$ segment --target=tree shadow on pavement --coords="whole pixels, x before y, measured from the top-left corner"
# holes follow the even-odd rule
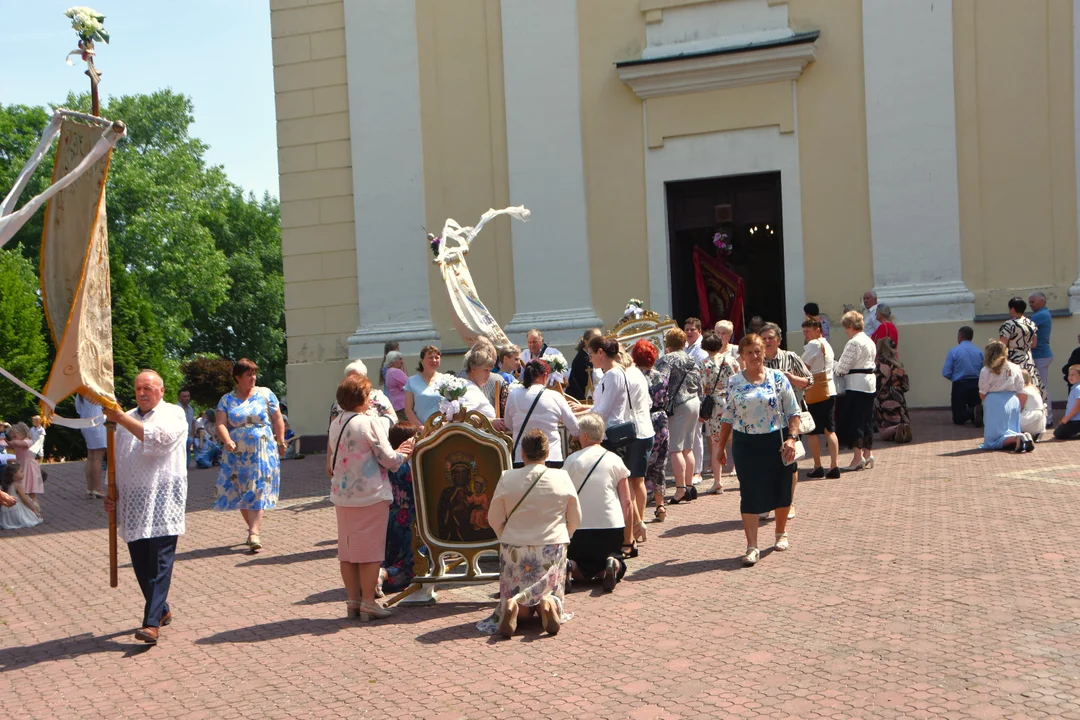
[[[154,646],[132,640],[128,642],[118,642],[117,638],[125,637],[132,638],[132,631],[128,630],[104,635],[96,635],[88,633],[43,642],[32,645],[7,648],[0,648],[0,673],[27,668],[42,663],[75,658],[102,653],[121,653],[125,658],[140,655]]]
[[[939,454],[938,457],[962,457],[985,454],[990,451],[978,448],[973,448],[966,450],[962,450]]]
[[[682,577],[695,574],[717,571],[728,572],[744,569],[742,563],[742,554],[734,557],[695,561],[680,563],[669,561],[655,563],[626,574],[623,581],[638,582],[663,577]],[[761,550],[760,559],[764,559],[773,552],[773,548]]]
[[[268,566],[283,565],[336,558],[338,550],[334,547],[285,555],[271,555],[253,558],[245,562],[238,563],[237,567]]]
[[[255,643],[308,635],[318,637],[354,629],[361,630],[367,623],[344,617],[328,618],[298,618],[228,630],[194,641],[200,645]],[[372,621],[377,625],[409,625],[444,617],[480,611],[493,607],[490,603],[467,602],[451,603],[441,602],[432,606],[393,608],[394,615],[384,620]],[[471,627],[475,625],[474,621],[458,627]]]
[[[743,527],[741,519],[714,522],[675,526],[658,534],[658,537],[665,538],[672,538],[695,534],[709,534],[729,532],[737,530],[741,531]]]

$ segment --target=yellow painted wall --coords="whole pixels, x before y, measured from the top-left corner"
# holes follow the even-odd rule
[[[588,247],[594,311],[609,329],[621,316],[629,297],[648,297],[649,291],[645,206],[644,129],[641,100],[619,79],[614,65],[616,61],[638,57],[645,46],[645,23],[637,3],[626,0],[590,0],[578,3],[579,44],[582,117],[582,143],[587,209]]]
[[[509,197],[500,0],[416,0],[419,60],[426,224],[428,230],[439,235],[445,219],[451,216],[463,225],[474,225],[485,211],[528,201]],[[510,220],[502,217],[486,226],[468,255],[469,268],[481,298],[499,323],[506,325],[514,314],[513,274]],[[463,344],[453,325],[445,286],[434,265],[430,266],[429,285],[434,321],[445,349],[460,348]],[[418,227],[417,242],[423,242]]]
[[[359,325],[356,257],[346,75],[343,0],[270,0],[276,100],[287,344],[287,381],[291,423],[298,435],[325,433],[327,411],[348,356],[347,338]]]
[[[1077,276],[1077,230],[1073,111],[1072,8],[1071,0],[1029,0],[1021,4],[1007,0],[956,0],[953,5],[963,275],[966,285],[976,293],[976,313],[1003,313],[1011,295],[1027,296],[1034,288],[1047,291],[1052,309],[1067,306],[1067,290]]]
[[[861,0],[792,0],[788,3],[789,25],[796,30],[820,29],[816,60],[808,66],[797,82],[797,124],[801,181],[805,283],[807,300],[816,302],[838,327],[844,303],[859,304],[863,292],[873,286],[862,43]]]

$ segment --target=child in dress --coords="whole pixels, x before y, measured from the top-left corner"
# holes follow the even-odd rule
[[[13,425],[9,428],[6,434],[9,450],[15,455],[17,463],[22,467],[23,472],[22,487],[31,499],[36,501],[37,495],[44,492],[44,483],[40,468],[31,449],[30,431],[26,424],[21,422]]]
[[[1037,440],[1045,430],[1046,424],[1045,408],[1040,390],[1028,370],[1022,372],[1025,385],[1023,392],[1018,396],[1023,399],[1020,420],[1020,430],[1030,434]]]
[[[0,472],[0,488],[6,493],[16,498],[16,504],[11,507],[0,507],[0,529],[12,530],[36,526],[42,522],[40,506],[25,492],[22,482],[24,475],[24,469],[15,461],[6,464]]]
[[[33,451],[35,459],[40,462],[43,458],[43,450],[46,433],[41,416],[36,415],[32,417],[32,423],[30,430],[31,450]]]

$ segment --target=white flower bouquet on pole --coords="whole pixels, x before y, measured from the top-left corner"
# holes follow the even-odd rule
[[[569,368],[567,361],[560,351],[552,352],[550,348],[540,359],[548,364],[553,373],[566,373]]]
[[[461,400],[468,390],[468,381],[454,376],[446,376],[436,387],[441,398],[439,407],[440,411],[447,419],[451,419],[462,410]]]

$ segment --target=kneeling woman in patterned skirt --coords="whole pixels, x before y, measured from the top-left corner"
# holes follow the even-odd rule
[[[759,514],[776,510],[776,551],[788,550],[789,542],[785,530],[792,497],[792,473],[796,471],[795,454],[800,417],[800,410],[792,387],[782,372],[764,367],[764,343],[759,335],[749,334],[739,344],[740,359],[745,366],[744,370],[730,379],[722,421],[719,444],[721,465],[726,464],[726,447],[728,438],[732,436],[732,454],[739,473],[741,501],[740,508],[747,544],[743,565],[754,565],[760,557],[757,541]]]
[[[582,518],[575,486],[565,470],[545,467],[549,447],[547,437],[539,428],[526,431],[520,443],[525,467],[505,471],[498,482],[490,504],[488,520],[500,541],[501,576],[500,581],[500,603],[494,614],[477,625],[478,630],[487,634],[498,633],[509,639],[516,630],[518,619],[539,611],[544,630],[553,636],[571,616],[563,606],[567,561],[567,547]]]

